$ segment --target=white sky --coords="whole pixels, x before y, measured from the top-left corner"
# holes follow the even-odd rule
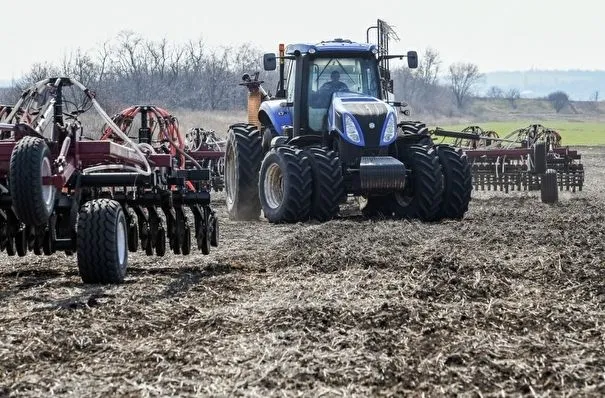
[[[262,51],[276,51],[278,42],[316,42],[339,37],[365,41],[367,27],[375,24],[377,18],[383,19],[395,27],[402,41],[390,44],[391,53],[402,53],[410,49],[422,50],[430,46],[440,52],[444,68],[452,62],[462,61],[477,63],[481,71],[544,69],[605,69],[605,2],[597,0],[352,0],[319,1],[315,0],[250,1],[106,0],[60,0],[54,3],[40,0],[17,1],[9,0],[2,8],[0,51],[0,79],[17,78],[35,62],[56,62],[66,53],[77,48],[89,50],[114,37],[120,30],[131,30],[149,39],[167,38],[170,42],[184,42],[201,38],[209,47],[225,45],[232,46],[250,43]]]

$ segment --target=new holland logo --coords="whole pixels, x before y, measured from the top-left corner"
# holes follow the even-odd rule
[[[369,127],[370,129],[374,129],[375,127],[375,123],[371,122],[370,124],[369,122]]]

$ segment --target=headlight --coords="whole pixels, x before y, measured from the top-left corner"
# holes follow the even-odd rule
[[[360,133],[357,128],[356,124],[353,119],[352,116],[345,114],[344,117],[344,122],[345,132],[348,138],[355,143],[359,143],[361,140]]]
[[[394,115],[392,113],[388,115],[382,138],[382,143],[387,144],[391,143],[395,137],[396,135],[396,124]]]

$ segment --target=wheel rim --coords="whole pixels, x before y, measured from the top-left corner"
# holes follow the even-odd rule
[[[283,174],[278,164],[272,163],[267,169],[264,180],[264,191],[265,197],[267,204],[270,208],[275,209],[282,205],[284,193],[283,184]]]
[[[49,214],[52,210],[54,205],[55,187],[52,185],[46,185],[42,184],[42,199],[46,209]],[[41,177],[48,177],[52,176],[52,171],[50,161],[48,157],[44,157],[41,166]]]
[[[227,199],[228,204],[231,205],[234,201],[234,194],[236,182],[236,178],[235,155],[233,146],[229,146],[229,147],[225,156],[224,170],[225,180],[225,187]]]
[[[118,224],[117,233],[117,248],[119,264],[124,264],[126,256],[126,224],[121,220]]]
[[[225,174],[225,162],[224,158],[220,158],[217,163],[217,167],[219,175],[222,176]]]

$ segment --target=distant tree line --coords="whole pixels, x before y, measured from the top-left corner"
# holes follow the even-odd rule
[[[14,82],[11,89],[0,91],[0,100],[4,103],[14,103],[24,88],[30,84],[50,76],[71,76],[98,93],[98,99],[112,110],[128,105],[146,103],[160,105],[170,108],[186,108],[198,110],[222,110],[245,109],[247,90],[239,84],[244,73],[251,73],[262,70],[262,52],[248,44],[237,47],[207,48],[202,40],[178,44],[165,39],[157,41],[145,39],[136,33],[125,31],[90,52],[79,50],[66,54],[58,64],[37,63],[21,78]],[[483,77],[477,65],[470,63],[456,63],[449,65],[444,74],[442,61],[437,50],[427,48],[419,57],[418,69],[400,67],[390,71],[396,98],[409,103],[415,113],[427,113],[447,115],[464,111],[478,94],[475,88]],[[516,109],[520,94],[518,89],[503,90],[494,86],[483,96],[506,99],[512,108]],[[570,103],[567,94],[561,91],[550,93],[548,99],[557,113]],[[274,91],[277,83],[277,73],[261,73],[266,90]],[[595,104],[600,98],[597,90],[593,97]]]
[[[492,86],[488,90],[485,97],[492,99],[507,99],[513,109],[517,109],[517,101],[520,97],[520,93],[518,89],[513,88],[505,92],[500,88],[496,86]],[[561,90],[550,92],[550,94],[543,98],[549,102],[556,113],[560,113],[564,108],[568,106],[574,110],[568,94]],[[596,109],[597,104],[599,100],[599,91],[595,91],[591,98],[591,101]]]
[[[239,84],[243,74],[262,69],[262,53],[248,44],[237,47],[224,47],[220,49],[207,49],[202,40],[178,44],[172,43],[164,39],[159,41],[147,40],[132,32],[121,32],[116,38],[89,52],[78,50],[65,55],[59,64],[37,63],[21,78],[13,83],[13,89],[3,93],[3,102],[14,103],[22,90],[32,83],[51,76],[68,76],[76,79],[92,90],[96,91],[99,101],[114,108],[132,104],[152,103],[171,108],[187,108],[199,110],[245,109],[247,90]]]

